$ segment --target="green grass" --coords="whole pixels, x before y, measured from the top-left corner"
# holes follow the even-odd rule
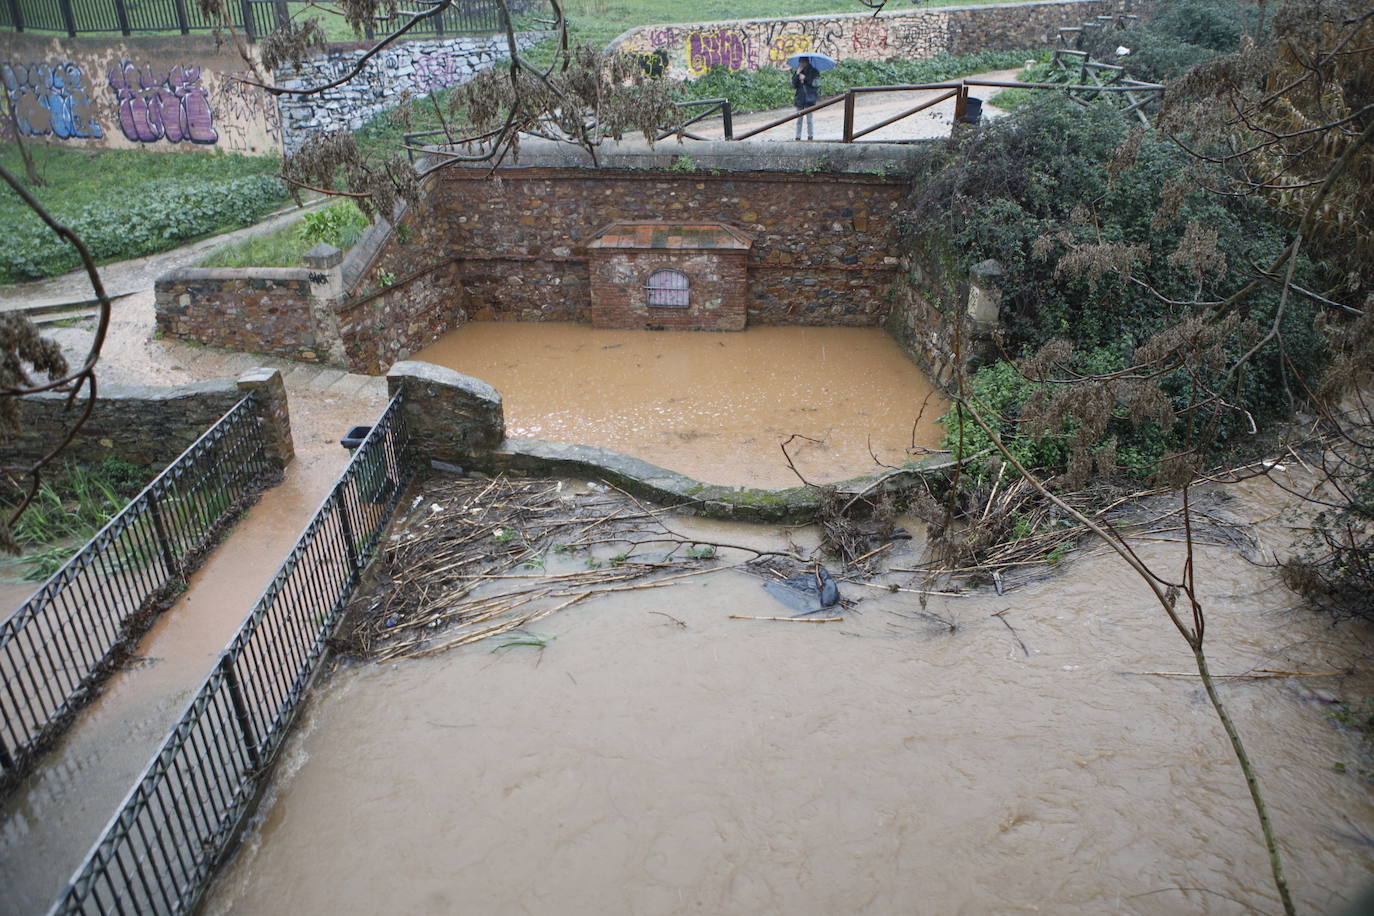
[[[366,219],[351,200],[341,200],[312,213],[306,214],[269,234],[245,239],[214,250],[201,260],[197,266],[209,268],[303,267],[303,255],[318,242],[324,241],[346,251],[356,243],[369,225]],[[322,221],[319,217],[339,214],[338,220],[323,220],[334,224],[325,232],[311,231],[311,225],[318,226]]]
[[[930,83],[955,79],[981,72],[1009,69],[1037,56],[1037,52],[1022,50],[985,51],[964,55],[943,55],[922,60],[896,60],[883,62],[843,61],[835,68],[822,74],[821,93],[823,97],[833,96],[852,87]],[[792,107],[793,91],[788,80],[776,70],[732,71],[717,68],[697,79],[683,83],[677,94],[680,101],[722,97],[730,99],[734,113],[745,113]]]
[[[172,249],[188,241],[251,224],[287,201],[285,191],[275,177],[281,166],[278,158],[219,153],[156,153],[139,150],[82,150],[31,144],[37,170],[47,185],[28,189],[51,214],[80,235],[100,264]],[[0,199],[0,283],[35,279],[60,274],[80,266],[75,250],[55,237],[15,192],[4,185]],[[0,145],[0,160],[10,172],[22,178],[25,172],[17,149],[13,144]]]

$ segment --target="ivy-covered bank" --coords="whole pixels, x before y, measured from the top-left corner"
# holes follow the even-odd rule
[[[157,253],[201,237],[252,224],[289,201],[279,179],[280,159],[218,153],[156,153],[134,150],[87,151],[37,145],[30,150],[44,185],[27,188],[48,211],[82,239],[98,262],[104,263]],[[56,237],[16,193],[0,193],[0,284],[57,276],[81,266],[75,248]],[[12,174],[25,175],[18,148],[9,143],[0,148],[0,161]]]

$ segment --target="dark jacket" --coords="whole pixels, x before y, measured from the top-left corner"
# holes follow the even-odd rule
[[[817,103],[819,99],[820,72],[812,66],[804,69],[800,68],[792,74],[792,85],[795,91],[794,100],[795,107],[799,109],[809,107]]]

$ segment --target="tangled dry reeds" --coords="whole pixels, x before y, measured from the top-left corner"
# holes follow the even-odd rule
[[[670,510],[651,507],[611,487],[594,483],[588,491],[554,480],[443,478],[428,480],[411,503],[384,552],[377,583],[356,603],[340,633],[338,647],[352,654],[383,660],[424,656],[515,631],[596,595],[667,587],[696,576],[744,566],[766,558],[776,561],[757,571],[763,575],[797,571],[805,561],[793,551],[776,551],[682,536],[664,524]]]

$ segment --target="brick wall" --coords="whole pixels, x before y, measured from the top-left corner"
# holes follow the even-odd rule
[[[599,253],[591,261],[591,323],[597,328],[737,331],[744,329],[746,322],[746,253],[730,251],[608,251]],[[690,281],[688,307],[659,307],[648,305],[644,283],[651,273],[660,269],[674,269],[686,275]]]
[[[755,237],[748,259],[748,323],[875,326],[885,318],[889,288],[899,272],[891,224],[907,185],[903,180],[865,174],[806,174],[797,172],[693,173],[620,169],[508,168],[487,179],[485,171],[453,169],[443,172],[432,193],[432,230],[435,244],[443,244],[460,259],[464,309],[469,316],[529,320],[585,320],[592,290],[586,245],[598,231],[616,220],[711,221],[730,223]]]

